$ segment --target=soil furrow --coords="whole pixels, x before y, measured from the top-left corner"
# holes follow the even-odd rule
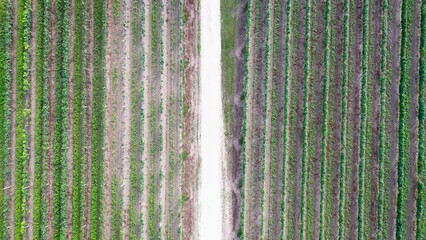
[[[393,13],[392,39],[391,40],[393,54],[392,63],[392,78],[390,100],[390,117],[392,120],[390,124],[390,183],[389,187],[390,191],[389,214],[389,239],[395,239],[396,227],[397,195],[398,161],[398,131],[399,119],[398,115],[399,107],[399,82],[401,73],[400,62],[400,56],[399,56],[401,45],[401,14],[402,0],[394,0],[393,3],[394,8]]]
[[[161,121],[160,119],[161,128],[162,145],[160,148],[160,152],[161,158],[160,162],[162,175],[161,175],[162,179],[160,185],[161,191],[160,196],[160,200],[162,208],[160,227],[161,231],[161,239],[167,239],[167,227],[169,220],[169,205],[167,200],[169,185],[169,174],[170,168],[169,164],[170,152],[170,140],[169,136],[170,120],[169,112],[170,106],[170,82],[171,78],[170,74],[170,13],[171,9],[169,0],[164,0],[162,12],[163,16],[162,25],[162,58],[161,91],[160,95],[161,97]]]
[[[51,13],[50,22],[50,29],[49,38],[51,45],[50,44],[49,61],[49,93],[48,97],[49,101],[48,134],[48,170],[47,185],[48,183],[47,196],[48,197],[47,204],[48,209],[47,218],[47,239],[49,240],[53,239],[54,229],[54,160],[54,142],[55,120],[55,111],[56,113],[55,104],[55,98],[56,66],[56,54],[57,30],[57,26],[56,5],[56,1],[52,0],[50,4],[50,15]],[[13,109],[13,87],[12,89],[12,111]],[[12,118],[12,125],[13,123],[13,116]],[[15,159],[11,157],[12,161]],[[13,133],[13,127],[12,129],[12,135]],[[13,174],[12,167],[11,169]],[[13,60],[13,53],[12,58]],[[13,144],[13,137],[12,142]],[[13,183],[13,177],[12,180]]]
[[[381,44],[381,1],[379,0],[375,8],[374,19],[374,26],[375,30],[374,41],[374,76],[373,91],[373,113],[371,151],[372,151],[371,162],[371,210],[370,214],[371,230],[370,235],[371,239],[377,239],[377,223],[378,213],[377,208],[378,188],[379,152],[379,130],[380,116],[380,82],[381,74],[380,67],[381,54],[380,50]]]
[[[35,191],[34,187],[35,183],[35,173],[36,151],[36,115],[37,101],[36,97],[37,83],[37,71],[36,73],[37,65],[36,61],[37,45],[37,0],[32,0],[32,13],[31,20],[32,18],[31,30],[30,53],[30,109],[31,109],[29,139],[29,197],[28,202],[29,206],[28,213],[28,239],[34,239],[34,210]]]
[[[316,81],[316,99],[315,97],[316,105],[316,116],[315,123],[316,127],[315,142],[315,154],[313,159],[314,165],[314,187],[313,206],[314,210],[313,221],[313,239],[319,239],[320,223],[320,193],[321,155],[321,144],[322,134],[320,130],[323,124],[323,98],[322,91],[324,80],[324,42],[325,36],[324,32],[325,28],[324,16],[325,6],[325,1],[320,1],[319,4],[317,24],[318,28],[317,33],[317,41],[318,43],[316,55],[318,57],[317,66],[317,75],[318,81]]]
[[[132,36],[131,32],[132,26],[132,22],[131,18],[132,14],[132,0],[127,0],[124,4],[124,22],[125,26],[124,31],[123,52],[124,56],[123,67],[123,135],[123,157],[122,161],[123,167],[123,175],[122,177],[123,183],[123,239],[130,239],[130,204],[131,184],[130,180],[131,176],[131,109],[131,103],[132,63]]]
[[[342,91],[343,65],[341,60],[343,56],[343,43],[344,39],[343,30],[343,23],[344,1],[340,0],[337,3],[336,25],[337,30],[336,49],[335,81],[335,112],[334,116],[335,120],[334,139],[334,148],[335,154],[333,162],[333,174],[332,205],[335,206],[340,206],[340,201],[339,197],[340,193],[340,186],[339,181],[341,172],[340,171],[340,162],[342,151],[342,143],[341,139],[342,129]],[[339,207],[333,207],[332,210],[331,235],[332,239],[338,239],[339,233]]]
[[[184,67],[183,86],[184,90],[183,97],[184,95],[183,103],[184,107],[183,118],[183,154],[188,156],[183,161],[183,174],[182,178],[183,202],[182,210],[183,240],[198,238],[198,213],[197,209],[198,203],[198,194],[197,192],[199,184],[198,179],[198,169],[200,156],[199,149],[199,124],[198,120],[199,108],[199,86],[198,82],[199,78],[199,59],[197,46],[199,41],[199,5],[197,0],[184,1],[184,13],[187,17],[184,22],[183,28],[184,34],[183,50],[185,66]]]
[[[105,154],[105,199],[104,206],[105,206],[103,239],[111,239],[112,196],[112,186],[113,146],[113,125],[112,121],[113,115],[113,88],[112,84],[113,80],[113,59],[112,55],[113,49],[113,23],[113,6],[114,0],[108,0],[107,5],[107,30],[106,67],[106,114],[105,118],[106,124],[106,131]]]

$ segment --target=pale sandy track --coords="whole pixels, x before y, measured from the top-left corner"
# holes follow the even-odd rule
[[[123,178],[122,176],[123,184],[123,235],[124,239],[130,239],[130,229],[131,187],[131,126],[132,114],[131,110],[132,102],[131,96],[132,70],[132,37],[131,33],[132,25],[131,16],[132,4],[132,0],[127,0],[124,5],[124,22],[126,27],[123,31],[124,35],[123,46],[123,53],[124,57],[123,66],[123,138],[123,157],[122,161],[123,167]]]
[[[224,133],[221,91],[221,68],[220,55],[221,51],[220,34],[220,5],[218,1],[205,0],[201,2],[201,109],[201,156],[202,160],[201,169],[201,185],[200,192],[201,214],[199,224],[199,239],[221,239],[222,235],[222,216],[221,179],[222,175],[221,171],[221,167],[223,156],[223,145]]]

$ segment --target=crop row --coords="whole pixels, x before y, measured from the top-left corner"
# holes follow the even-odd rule
[[[18,1],[2,1],[0,8],[1,27],[0,32],[1,91],[0,100],[1,119],[0,136],[0,164],[1,168],[0,193],[0,239],[12,234],[15,239],[80,239],[84,237],[98,239],[107,236],[113,238],[127,237],[164,238],[170,239],[183,234],[184,228],[193,227],[182,224],[182,218],[186,214],[181,207],[189,198],[183,196],[183,163],[192,152],[184,152],[183,116],[192,106],[184,106],[184,68],[192,65],[183,59],[184,30],[192,26],[186,25],[183,1],[170,0],[145,2],[129,1],[125,4],[117,0],[107,1],[22,0]],[[148,38],[152,44],[148,52],[144,44]],[[159,75],[163,81],[155,81]]]
[[[423,173],[424,143],[424,93],[422,65],[424,61],[422,54],[424,3],[401,1],[391,7],[386,0],[373,4],[368,1],[311,2],[301,1],[268,2],[249,1],[238,8],[240,28],[234,31],[240,35],[235,42],[235,69],[224,68],[224,75],[228,78],[231,71],[236,73],[234,94],[240,94],[239,85],[244,86],[239,99],[234,96],[234,110],[226,109],[229,103],[225,101],[225,116],[235,116],[242,126],[241,140],[237,123],[226,123],[231,130],[233,154],[231,160],[234,167],[232,176],[234,181],[243,180],[237,187],[241,198],[233,196],[234,222],[232,228],[240,238],[267,238],[279,232],[282,239],[311,237],[323,239],[332,238],[346,239],[349,235],[360,240],[369,237],[382,239],[389,235],[399,239],[422,236],[423,208],[421,202],[424,197]],[[225,57],[223,66],[232,66],[231,60]],[[279,218],[273,210],[281,204]],[[240,117],[240,104],[244,113]],[[317,91],[311,91],[312,86],[316,86]],[[394,51],[392,55],[387,54],[388,50]],[[237,153],[241,145],[241,156]],[[245,42],[239,39],[244,35]]]

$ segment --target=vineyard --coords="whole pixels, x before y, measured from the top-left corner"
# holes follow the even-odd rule
[[[228,239],[426,239],[426,222],[424,207],[426,203],[425,175],[426,27],[426,2],[421,0],[335,0],[312,1],[308,0],[221,0],[222,30],[222,88],[225,125],[226,159],[227,169],[224,174],[231,180],[225,183],[224,204],[231,207],[224,209],[224,237]]]
[[[78,0],[0,0],[0,239],[193,239],[198,235],[197,228],[199,145],[198,121],[199,88],[199,3],[195,0]]]
[[[426,240],[426,142],[426,0],[86,0],[0,0],[0,239],[216,239],[221,235],[223,239],[387,239]]]

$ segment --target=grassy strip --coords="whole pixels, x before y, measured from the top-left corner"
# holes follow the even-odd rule
[[[147,193],[144,193],[145,177],[143,169],[146,167],[145,164],[150,164],[144,161],[145,143],[144,129],[145,123],[145,117],[147,109],[144,109],[144,105],[145,99],[145,85],[142,81],[141,88],[141,97],[140,95],[141,103],[140,115],[141,123],[141,139],[140,143],[141,149],[141,159],[140,185],[141,199],[143,199]],[[141,38],[144,39],[146,38],[145,22],[147,17],[146,16],[145,7],[142,3],[141,8],[141,28],[137,30],[141,32]],[[141,69],[142,74],[147,71],[146,67],[146,57],[145,48],[146,47],[142,46],[140,58],[141,61],[139,66]],[[139,237],[143,236],[144,223],[144,213],[142,210],[139,214],[140,222],[140,228],[141,236],[136,236]],[[146,81],[148,79],[143,79]],[[140,207],[143,209],[143,206]]]
[[[94,87],[93,118],[93,155],[92,162],[93,160],[92,177],[92,194],[91,237],[93,239],[99,239],[100,234],[101,218],[102,186],[101,182],[104,154],[103,148],[104,142],[104,125],[103,121],[104,117],[104,98],[105,96],[104,91],[105,85],[104,83],[105,79],[104,62],[105,64],[104,38],[105,30],[104,25],[106,21],[104,21],[105,15],[105,3],[101,0],[95,0],[94,4],[94,76],[93,83]]]
[[[158,32],[159,5],[158,1],[152,1],[152,33],[148,34],[152,37],[152,54],[151,56],[153,77],[156,77],[157,71],[155,71],[157,64]],[[151,178],[150,191],[150,200],[149,227],[149,234],[151,239],[156,239],[156,218],[157,220],[156,211],[156,192],[157,194],[156,185],[157,187],[156,181],[157,177],[155,171],[156,167],[153,167],[151,173],[150,180]],[[151,153],[151,166],[157,166],[156,162],[157,156],[157,152],[158,148],[156,139],[157,133],[157,117],[158,113],[157,108],[155,105],[155,101],[153,101],[151,112],[151,136],[153,136],[152,140]]]
[[[379,167],[378,180],[379,184],[378,195],[378,219],[377,217],[378,224],[377,239],[379,240],[383,239],[383,231],[380,230],[383,228],[384,216],[383,217],[384,208],[383,204],[384,194],[384,172],[385,150],[385,122],[386,100],[386,81],[387,73],[386,75],[387,57],[387,47],[388,15],[388,0],[382,0],[381,13],[382,20],[381,28],[382,34],[381,45],[381,57],[380,70],[381,74],[380,81],[380,107],[379,140]]]
[[[65,80],[63,70],[66,69],[63,65],[69,63],[64,60],[64,51],[67,47],[68,44],[65,45],[64,40],[68,32],[64,32],[66,13],[64,0],[57,0],[57,28],[58,32],[57,36],[56,59],[56,111],[54,139],[54,206],[54,232],[53,239],[60,239],[61,233],[62,212],[61,208],[63,201],[64,194],[62,194],[62,190],[63,156],[63,132],[64,110],[67,109],[63,107],[64,101],[64,89],[66,88],[64,80]]]
[[[271,73],[272,66],[271,59],[271,40],[273,32],[272,21],[271,15],[274,10],[270,0],[267,1],[266,16],[266,37],[265,44],[266,42],[265,51],[265,78],[264,87],[265,113],[263,125],[263,137],[262,141],[263,149],[262,176],[262,184],[263,182],[261,206],[262,217],[260,225],[261,231],[261,238],[264,239],[267,235],[268,227],[264,222],[269,220],[265,218],[265,212],[270,210],[264,205],[269,203],[265,202],[271,200],[266,198],[266,191],[270,191],[269,189],[270,187],[267,183],[267,178],[270,178],[271,162],[271,147],[267,142],[269,141],[271,128],[270,116],[271,100],[269,94],[270,89],[272,84]]]
[[[106,166],[106,150],[106,99],[107,95],[106,90],[106,66],[107,34],[107,1],[102,1],[101,4],[102,11],[101,20],[101,32],[101,43],[100,72],[101,76],[100,99],[100,124],[98,133],[100,137],[98,148],[100,153],[99,158],[98,181],[98,203],[97,215],[98,219],[97,228],[97,237],[102,238],[104,226],[105,218],[105,189],[104,178]]]
[[[343,55],[342,59],[343,65],[342,88],[342,125],[341,140],[340,173],[340,178],[339,183],[340,183],[339,206],[339,239],[343,240],[345,235],[344,227],[345,221],[345,195],[346,161],[347,139],[347,125],[348,87],[348,83],[349,67],[348,63],[349,49],[349,14],[350,0],[344,0],[344,27],[344,32]]]
[[[132,103],[132,114],[131,147],[131,183],[130,220],[130,235],[132,239],[136,238],[137,227],[140,219],[137,212],[137,204],[139,191],[140,191],[138,182],[141,152],[142,151],[140,143],[141,133],[140,123],[141,119],[141,106],[140,108],[141,100],[141,65],[135,63],[140,63],[140,48],[143,46],[139,46],[139,36],[141,33],[139,28],[140,14],[141,9],[139,8],[139,4],[135,2],[132,11],[132,41],[133,42],[132,49],[134,49],[132,56],[132,60],[135,64],[132,65],[132,89],[131,93]]]
[[[397,203],[396,210],[397,208],[396,229],[396,239],[402,239],[403,227],[402,221],[403,201],[404,179],[404,164],[406,160],[406,148],[405,150],[406,142],[406,125],[405,121],[407,110],[406,104],[407,94],[406,88],[407,88],[406,72],[407,64],[407,51],[406,46],[408,37],[407,36],[407,6],[408,4],[406,0],[402,0],[401,23],[401,37],[400,60],[400,68],[401,66],[399,89],[399,115],[398,138],[398,176],[397,181],[398,185],[397,198]]]
[[[419,180],[418,184],[417,215],[417,239],[421,239],[421,236],[424,236],[426,229],[424,218],[424,211],[425,189],[425,182],[426,180],[424,175],[426,164],[426,157],[425,134],[426,136],[425,127],[426,123],[425,120],[426,104],[425,100],[426,80],[426,2],[422,0],[421,7],[421,27],[420,50],[420,64],[419,71],[420,69],[419,87],[419,113],[418,117],[419,121],[419,135],[418,150],[419,148],[418,157],[418,172]]]
[[[75,98],[74,131],[74,181],[73,210],[74,217],[73,218],[73,238],[77,240],[80,235],[81,209],[81,195],[82,191],[81,186],[81,163],[83,148],[81,141],[83,134],[81,126],[82,104],[82,91],[83,87],[82,83],[83,71],[83,63],[81,62],[83,49],[82,36],[83,19],[82,18],[82,1],[76,1],[75,9],[76,13],[75,40]]]
[[[170,158],[169,163],[169,171],[168,175],[169,179],[168,184],[169,187],[167,196],[169,200],[168,199],[169,208],[168,212],[169,218],[167,224],[166,230],[166,234],[167,239],[171,240],[175,237],[174,228],[175,216],[178,216],[174,209],[175,201],[179,200],[174,198],[176,190],[174,186],[174,182],[177,176],[176,171],[178,166],[176,165],[178,157],[177,147],[179,143],[177,135],[178,124],[178,120],[177,116],[178,112],[176,107],[178,103],[178,92],[171,91],[169,99],[170,103],[170,108],[168,113],[170,117],[170,131],[169,135],[170,143],[170,150],[169,154]],[[178,59],[176,53],[177,53],[178,45],[177,47],[178,41],[178,9],[177,0],[170,0],[170,16],[171,20],[170,27],[170,37],[171,41],[170,45],[171,51],[170,70],[171,80],[170,84],[174,87],[171,88],[175,89],[176,83],[177,69],[177,63]]]
[[[87,2],[87,40],[85,38],[85,46],[87,47],[86,72],[85,86],[87,86],[85,94],[85,98],[87,108],[86,112],[85,127],[86,136],[85,141],[86,149],[85,160],[85,204],[84,208],[85,212],[84,233],[84,238],[86,239],[91,238],[91,227],[92,223],[91,219],[92,215],[92,204],[93,194],[92,187],[93,181],[92,177],[93,159],[93,150],[94,146],[93,141],[93,105],[94,85],[93,83],[94,79],[94,31],[94,5],[93,1],[89,0]]]
[[[243,240],[246,238],[245,233],[247,232],[245,228],[246,215],[245,212],[245,205],[246,198],[245,189],[247,185],[246,172],[247,164],[247,160],[248,156],[246,151],[248,142],[248,125],[247,123],[249,103],[248,89],[249,79],[250,66],[249,61],[250,63],[251,39],[252,41],[250,34],[252,26],[252,18],[253,0],[248,0],[247,13],[247,28],[246,26],[247,31],[246,52],[245,66],[244,87],[244,112],[243,135],[243,142],[242,146],[243,150],[242,167],[242,196],[241,219],[241,228],[238,234],[241,238]]]
[[[262,139],[263,149],[262,176],[262,180],[263,186],[262,191],[261,210],[262,214],[261,223],[261,238],[264,239],[267,235],[268,226],[266,226],[265,221],[269,221],[265,217],[265,211],[269,211],[269,209],[265,207],[266,201],[271,201],[268,199],[266,199],[266,191],[271,187],[266,183],[269,182],[265,179],[270,177],[270,169],[271,159],[268,160],[268,157],[271,158],[271,146],[266,142],[270,141],[268,137],[271,130],[271,123],[269,119],[270,111],[271,100],[269,94],[271,86],[271,70],[273,65],[271,62],[271,39],[273,33],[272,20],[271,15],[274,10],[270,0],[267,1],[266,24],[266,28],[265,65],[266,72],[265,76],[264,87],[264,103],[265,105],[264,112],[263,141]]]
[[[61,125],[60,140],[61,138],[60,147],[60,160],[61,158],[60,167],[60,200],[59,207],[58,211],[60,211],[60,219],[58,223],[58,228],[59,235],[62,239],[66,234],[66,222],[67,214],[66,210],[67,202],[67,165],[68,127],[68,114],[69,110],[68,106],[69,82],[69,57],[70,53],[69,44],[70,12],[70,1],[63,0],[63,24],[61,29],[63,36],[61,49],[62,53],[61,75],[62,87],[62,97],[57,109],[60,109],[62,116],[59,123]]]
[[[2,83],[0,86],[1,91],[0,94],[0,108],[2,113],[0,117],[1,122],[0,139],[0,195],[0,215],[1,213],[0,222],[0,239],[4,239],[8,238],[7,230],[8,226],[7,216],[9,215],[8,210],[8,196],[4,194],[4,179],[8,179],[9,171],[8,167],[10,152],[9,148],[10,146],[10,132],[11,122],[10,117],[11,113],[10,106],[11,98],[10,94],[11,74],[9,69],[11,60],[10,48],[12,39],[12,26],[11,5],[11,1],[2,1],[0,4],[0,20],[3,24],[0,30],[0,74],[2,76]]]
[[[36,132],[36,140],[35,144],[36,148],[35,171],[35,181],[34,186],[35,190],[34,209],[34,239],[42,239],[42,216],[43,212],[42,207],[42,181],[43,139],[43,132],[42,128],[43,124],[43,117],[42,110],[44,102],[42,101],[45,94],[43,87],[43,53],[45,46],[43,45],[45,37],[44,32],[44,27],[46,19],[44,15],[45,7],[44,1],[38,1],[37,8],[38,15],[37,20],[38,27],[37,28],[37,38],[36,43],[37,47],[36,58],[36,80],[37,84],[36,97],[36,124],[35,128]]]
[[[15,219],[15,239],[21,239],[26,234],[26,224],[25,219],[28,210],[27,207],[28,191],[24,191],[27,187],[29,183],[28,174],[28,163],[29,155],[27,150],[28,148],[28,133],[26,129],[28,125],[29,115],[29,90],[30,86],[29,81],[29,50],[31,15],[30,7],[31,3],[27,0],[19,0],[18,17],[18,36],[17,59],[17,143],[17,150],[16,186]]]
[[[87,125],[88,113],[87,109],[88,105],[88,77],[86,69],[88,65],[88,56],[89,54],[87,50],[89,44],[88,40],[89,34],[87,26],[89,21],[88,15],[89,5],[87,0],[82,0],[81,3],[80,19],[81,23],[81,34],[80,39],[81,43],[81,53],[80,60],[82,68],[81,69],[81,106],[82,104],[80,123],[81,134],[80,137],[81,150],[80,157],[81,155],[80,166],[80,178],[79,182],[80,186],[80,195],[79,193],[80,208],[78,213],[80,216],[75,223],[78,227],[73,228],[79,232],[73,236],[76,239],[81,239],[84,235],[84,228],[86,219],[84,214],[86,210],[86,193],[87,181],[86,176],[87,156],[86,152],[85,147],[87,143]]]
[[[290,153],[289,150],[290,146],[289,141],[289,136],[290,128],[289,130],[290,112],[290,105],[291,83],[290,77],[291,75],[291,54],[292,22],[292,5],[291,0],[287,0],[286,11],[286,27],[285,58],[285,69],[284,88],[284,109],[283,144],[283,166],[282,187],[282,191],[283,195],[281,207],[282,223],[282,230],[281,240],[287,239],[288,224],[287,217],[288,208],[287,210],[287,190],[287,178],[288,176],[287,171]]]
[[[50,46],[51,46],[49,34],[50,28],[50,16],[51,18],[50,9],[50,0],[46,0],[45,2],[43,13],[44,18],[43,27],[43,33],[44,37],[42,45],[43,45],[43,50],[42,55],[43,63],[42,67],[43,67],[43,95],[41,112],[42,116],[42,140],[41,146],[43,155],[42,156],[42,178],[41,178],[42,195],[41,208],[44,213],[48,207],[48,194],[46,194],[47,185],[48,165],[48,131],[49,103],[49,88],[48,84],[49,74],[49,62]],[[43,226],[48,226],[47,221],[47,214],[42,214],[41,219],[41,225]],[[47,239],[47,231],[46,227],[41,228],[41,239]]]
[[[271,163],[270,168],[271,184],[270,182],[271,190],[271,198],[269,206],[270,217],[268,229],[269,233],[268,238],[272,233],[273,237],[276,233],[276,230],[280,223],[281,212],[274,210],[280,207],[280,196],[277,196],[279,189],[277,188],[279,185],[279,177],[281,177],[279,171],[282,164],[282,151],[278,148],[282,146],[282,134],[281,130],[283,121],[281,118],[282,111],[279,110],[283,108],[282,98],[280,99],[282,92],[282,76],[280,72],[281,69],[277,63],[282,60],[281,55],[282,54],[280,42],[281,30],[282,28],[280,23],[282,15],[281,1],[275,1],[272,6],[274,10],[273,20],[273,33],[272,38],[273,50],[271,68],[272,66],[272,74],[273,82],[271,86],[272,90],[272,99],[271,134]]]
[[[321,182],[320,201],[320,229],[319,236],[321,240],[325,238],[325,228],[324,224],[325,220],[325,185],[327,170],[326,171],[327,163],[327,156],[328,118],[328,103],[329,79],[330,69],[329,65],[330,55],[330,47],[329,45],[331,32],[329,28],[330,22],[330,15],[331,7],[330,0],[326,0],[325,5],[325,34],[324,43],[325,47],[324,58],[324,69],[323,92],[323,105],[322,133],[321,166],[321,177],[320,184]]]
[[[301,220],[302,226],[300,229],[300,239],[302,240],[306,238],[306,234],[304,225],[305,221],[306,206],[307,192],[307,170],[308,148],[309,116],[309,100],[310,73],[311,75],[310,68],[311,56],[310,52],[311,36],[310,28],[311,22],[311,4],[310,0],[307,0],[306,3],[305,34],[305,47],[304,70],[304,85],[303,108],[303,121],[302,144],[302,179],[301,194],[302,192],[301,201]]]
[[[364,170],[365,166],[366,146],[367,112],[367,95],[368,53],[368,30],[369,4],[369,0],[363,0],[363,6],[362,29],[362,68],[361,91],[361,114],[360,137],[360,149],[359,178],[358,209],[358,239],[364,239],[364,219],[363,215],[364,209],[364,178],[365,174]]]
[[[8,82],[8,74],[9,70],[6,66],[10,65],[8,63],[7,55],[8,49],[6,41],[7,41],[7,37],[6,27],[8,24],[6,19],[7,15],[7,1],[2,1],[0,4],[0,22],[7,24],[0,26],[0,76],[4,76],[5,80],[0,85],[0,112],[3,112],[0,116],[0,123],[4,123],[6,119],[5,120],[5,116],[9,111],[7,105],[5,104],[7,96]],[[7,132],[3,124],[1,124],[0,133],[0,212],[1,216],[0,219],[0,238],[3,239],[5,234],[4,233],[5,220],[3,216],[5,216],[3,212],[4,210],[3,202],[5,197],[3,187],[4,189],[4,174],[5,164],[4,157],[7,153],[6,142],[6,138]]]
[[[156,187],[157,185],[155,184],[157,179],[156,176],[155,171],[150,172],[150,182],[151,180],[150,189],[150,194],[149,199],[150,197],[149,218],[149,234],[151,239],[155,239],[156,233],[155,224],[156,226],[156,214],[155,210],[156,200],[156,191],[157,193]],[[152,104],[151,109],[151,120],[152,132],[152,136],[156,136],[156,129],[155,125],[157,122],[157,115],[158,113],[155,104]],[[153,138],[154,140],[152,144],[150,155],[151,155],[151,166],[156,166],[156,161],[153,159],[156,159],[157,145],[155,139],[156,138]]]

